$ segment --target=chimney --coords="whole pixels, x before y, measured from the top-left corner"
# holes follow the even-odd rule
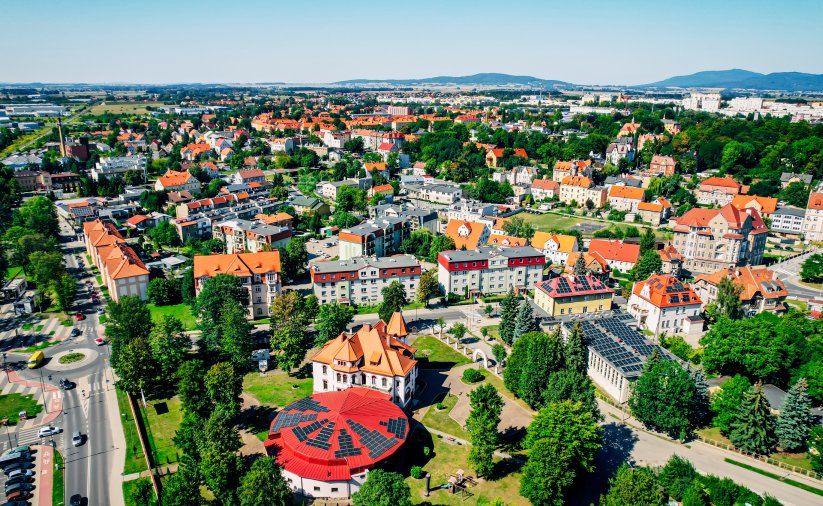
[[[62,128],[62,122],[60,117],[58,117],[58,130],[60,149],[61,157],[66,157],[66,148]]]

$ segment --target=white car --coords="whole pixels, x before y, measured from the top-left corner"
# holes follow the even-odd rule
[[[47,426],[39,428],[38,436],[42,438],[42,437],[46,437],[58,434],[63,431],[60,428],[52,426]]]

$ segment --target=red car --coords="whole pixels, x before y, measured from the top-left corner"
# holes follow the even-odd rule
[[[97,337],[95,340],[96,345],[99,346],[103,346],[105,343],[105,341],[103,337]]]
[[[76,313],[75,315],[75,319],[78,321],[81,321],[85,319],[86,318],[85,315],[84,315],[80,313]]]

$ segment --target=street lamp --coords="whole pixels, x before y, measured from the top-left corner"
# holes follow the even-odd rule
[[[46,401],[45,392],[45,385],[43,377],[43,373],[42,369],[43,368],[39,369],[40,374],[41,390],[41,394],[43,399],[43,403],[47,414],[49,413],[49,409],[48,405]]]

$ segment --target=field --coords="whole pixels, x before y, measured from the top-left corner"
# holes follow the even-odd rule
[[[149,403],[144,410],[144,419],[147,423],[149,435],[149,443],[153,451],[156,465],[161,466],[179,461],[178,450],[173,443],[172,439],[182,421],[183,415],[180,400],[176,396],[169,399]]]
[[[105,113],[120,114],[136,114],[134,115],[144,114],[148,112],[147,106],[152,107],[156,109],[165,105],[157,102],[104,102],[93,106],[92,106],[89,113],[93,115],[100,115]]]
[[[264,375],[257,372],[248,373],[244,378],[243,390],[252,396],[263,405],[271,407],[283,407],[312,393],[312,378],[297,378],[280,371],[270,371]]]
[[[456,422],[449,414],[454,407],[458,399],[453,395],[447,395],[441,402],[445,408],[441,410],[437,408],[437,404],[431,406],[426,413],[422,421],[425,426],[443,432],[447,433],[464,440],[469,440],[470,436],[467,431]]]
[[[156,322],[164,315],[169,315],[174,316],[181,321],[185,330],[194,330],[196,327],[196,319],[192,312],[191,308],[185,304],[180,304],[164,306],[156,306],[149,302],[148,307],[150,311],[152,320]]]
[[[470,359],[461,353],[451,348],[433,336],[420,336],[411,344],[419,350],[416,354],[420,367],[428,369],[449,369],[455,366],[469,363]]]
[[[29,417],[33,417],[43,410],[43,407],[34,399],[32,395],[21,395],[13,392],[12,394],[0,395],[0,418],[9,418],[9,425],[15,425],[18,421],[18,414],[22,411],[26,411]]]
[[[124,431],[126,446],[126,453],[124,470],[124,474],[130,474],[143,471],[147,469],[146,463],[130,407],[127,398],[127,394],[121,390],[117,388],[118,407],[121,414],[121,419]]]
[[[587,217],[569,216],[552,213],[536,214],[520,213],[517,216],[522,218],[525,222],[530,223],[539,231],[566,230],[576,230],[581,232],[584,236],[588,237],[592,236],[594,232],[611,226],[623,229],[633,226],[642,232],[643,224],[626,223],[608,222],[595,220]],[[665,238],[666,234],[655,229],[657,237]]]

